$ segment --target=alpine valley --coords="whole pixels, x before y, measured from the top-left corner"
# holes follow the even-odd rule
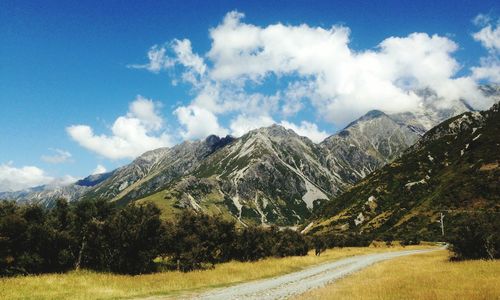
[[[60,187],[43,186],[21,191],[0,193],[0,198],[39,203],[49,206],[59,197],[73,201],[89,198],[105,199],[119,204],[153,202],[161,209],[165,219],[173,218],[185,208],[236,220],[242,227],[251,224],[275,224],[283,226],[302,224],[316,217],[309,229],[315,231],[340,231],[350,229],[373,231],[393,223],[402,230],[417,222],[415,215],[425,211],[431,219],[435,218],[432,207],[437,198],[426,196],[418,199],[412,196],[425,194],[430,189],[438,197],[437,189],[450,190],[443,181],[454,172],[469,172],[494,179],[489,183],[498,186],[498,139],[499,135],[498,106],[487,112],[476,112],[464,101],[457,102],[451,108],[443,109],[433,106],[436,95],[425,89],[420,94],[425,100],[419,111],[394,114],[373,110],[351,123],[342,130],[319,143],[315,143],[291,130],[278,125],[253,130],[238,138],[210,136],[200,141],[187,141],[173,147],[156,149],[145,153],[127,165],[105,174],[92,175],[75,183]],[[483,87],[484,93],[498,101],[499,89],[495,87]],[[476,151],[485,155],[474,159],[474,164],[466,164],[468,157],[477,156]],[[490,203],[486,196],[485,201],[479,199],[477,203]],[[396,211],[395,206],[406,209]],[[384,198],[389,192],[391,199]]]

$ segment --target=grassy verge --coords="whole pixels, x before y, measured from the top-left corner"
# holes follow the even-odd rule
[[[323,288],[311,291],[302,295],[296,299],[439,299],[500,299],[500,261],[475,261],[453,262],[448,261],[449,253],[445,250],[425,254],[413,255],[379,263],[353,275],[340,280]]]
[[[160,295],[170,295],[174,296],[183,293],[197,292],[205,289],[224,286],[241,282],[275,276],[300,270],[308,266],[349,256],[387,251],[393,251],[402,250],[401,246],[387,247],[380,245],[376,247],[332,249],[325,252],[318,258],[311,252],[305,257],[270,258],[255,262],[230,262],[218,265],[213,269],[186,273],[176,272],[164,272],[146,275],[130,276],[82,271],[63,274],[50,274],[0,279],[0,295],[5,299],[109,299],[141,297]],[[425,248],[430,246],[418,246],[406,247],[406,249]]]

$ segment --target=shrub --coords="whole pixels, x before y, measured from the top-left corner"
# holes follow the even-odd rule
[[[498,233],[500,232],[500,221],[495,214],[476,214],[463,219],[454,226],[458,229],[451,233],[448,241],[451,245],[451,249],[454,255],[453,255],[452,259],[456,260],[473,259],[496,259],[500,258],[500,238]]]

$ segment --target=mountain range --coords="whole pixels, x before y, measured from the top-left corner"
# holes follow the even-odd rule
[[[464,112],[471,111],[471,107],[464,101],[457,102],[454,106],[441,109],[433,105],[436,95],[424,89],[421,94],[425,100],[419,110],[405,113],[391,114],[376,110],[371,111],[320,143],[315,143],[291,130],[278,125],[253,130],[238,138],[210,136],[200,141],[187,141],[173,147],[156,149],[145,153],[127,165],[105,174],[92,175],[73,184],[62,187],[39,187],[17,192],[0,193],[0,198],[39,203],[50,206],[56,198],[64,197],[71,201],[88,198],[98,198],[125,204],[133,201],[142,202],[153,202],[161,208],[165,218],[172,218],[183,209],[188,208],[237,220],[241,225],[260,224],[294,225],[302,223],[327,202],[347,191],[355,184],[376,170],[400,157],[404,151],[421,139],[422,135],[440,122]],[[497,98],[499,93],[497,89],[484,91]]]

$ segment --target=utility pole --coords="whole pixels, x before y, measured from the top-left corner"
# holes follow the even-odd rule
[[[441,211],[440,216],[440,221],[439,221],[441,226],[442,236],[444,236],[444,215]]]

